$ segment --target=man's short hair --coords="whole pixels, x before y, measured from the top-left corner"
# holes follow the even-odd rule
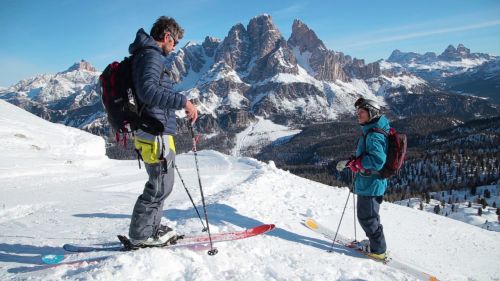
[[[184,31],[176,21],[172,18],[164,16],[160,16],[156,21],[151,29],[150,34],[156,41],[161,41],[164,37],[167,32],[170,32],[175,39],[180,41],[183,37]]]

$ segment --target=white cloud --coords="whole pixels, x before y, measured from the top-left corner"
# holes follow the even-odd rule
[[[270,14],[277,18],[280,17],[287,17],[294,16],[298,15],[304,8],[306,6],[302,3],[295,3],[289,6],[275,11]]]
[[[473,30],[491,27],[498,26],[500,25],[500,18],[499,20],[495,20],[472,24],[453,27],[431,28],[433,29],[426,28],[426,30],[422,31],[404,32],[404,29],[396,28],[396,30],[401,30],[400,34],[377,37],[373,36],[376,34],[380,34],[380,31],[376,31],[370,34],[365,37],[359,37],[356,39],[352,39],[338,47],[339,49],[351,47],[373,45],[373,44],[406,40],[409,39],[424,37],[441,34],[445,34],[449,33]],[[418,26],[419,24],[413,25]]]

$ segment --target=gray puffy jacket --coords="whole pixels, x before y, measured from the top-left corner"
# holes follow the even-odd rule
[[[184,95],[173,91],[173,82],[165,67],[165,57],[163,51],[159,48],[154,39],[141,28],[137,32],[135,40],[129,47],[129,53],[134,55],[132,62],[132,69],[133,81],[137,96],[142,103],[146,104],[144,112],[162,122],[164,129],[164,134],[175,135],[176,129],[175,110],[179,110],[185,107],[187,99]]]

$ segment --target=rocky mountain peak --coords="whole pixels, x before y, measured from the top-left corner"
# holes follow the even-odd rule
[[[78,61],[65,71],[63,72],[69,72],[83,70],[93,72],[97,72],[97,69],[94,67],[88,62],[82,59],[79,63]]]
[[[282,38],[282,36],[278,28],[274,24],[271,16],[267,14],[264,14],[259,16],[252,18],[247,26],[247,30],[250,42],[252,42],[251,47],[251,54],[257,58],[261,58],[265,56],[275,49],[277,45]]]
[[[466,56],[470,55],[470,49],[466,48],[463,44],[459,44],[456,49],[459,54],[464,57],[468,57]]]
[[[449,45],[442,54],[438,56],[439,59],[447,61],[458,61],[465,58],[469,58],[471,54],[470,53],[470,49],[466,48],[463,44],[459,44],[456,49],[453,45]]]
[[[215,56],[215,62],[223,62],[232,68],[236,70],[244,70],[250,60],[250,42],[248,33],[244,26],[240,22],[231,28],[227,35],[222,42],[220,48],[217,49]]]
[[[306,51],[310,51],[318,49],[322,50],[326,50],[324,43],[317,37],[316,33],[305,24],[299,20],[295,19],[292,26],[292,33],[288,41],[288,44],[293,47],[298,47],[301,53]]]
[[[205,54],[206,54],[211,57],[214,56],[216,49],[219,45],[220,43],[220,39],[214,37],[206,36],[204,41],[202,44],[204,51],[205,49]]]

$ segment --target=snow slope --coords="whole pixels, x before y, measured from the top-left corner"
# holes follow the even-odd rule
[[[326,252],[331,242],[305,228],[300,222],[312,216],[325,225],[335,228],[339,220],[348,192],[346,188],[330,187],[301,178],[276,168],[272,162],[266,164],[249,158],[238,158],[211,151],[199,151],[200,170],[213,232],[242,229],[264,223],[275,223],[278,228],[268,234],[243,240],[217,244],[220,253],[215,256],[208,256],[205,251],[152,249],[121,253],[99,263],[84,264],[77,267],[67,265],[45,269],[40,265],[40,256],[49,253],[64,253],[60,246],[65,243],[105,243],[115,241],[115,234],[127,234],[131,211],[146,179],[146,171],[138,169],[136,161],[114,161],[104,157],[104,142],[99,138],[80,131],[44,121],[0,100],[0,137],[3,141],[1,148],[0,187],[0,280],[289,280],[416,280],[411,276],[338,247],[331,253]],[[500,233],[488,231],[447,218],[401,206],[385,203],[380,210],[391,255],[399,260],[426,270],[445,280],[498,280],[500,273],[498,262],[500,255]],[[200,233],[201,225],[178,179],[173,192],[166,202],[163,220],[182,233]],[[176,161],[197,205],[200,201],[195,171],[193,154],[180,154]],[[352,202],[348,206],[340,232],[346,236],[354,237]],[[76,258],[98,257],[107,253],[83,253]],[[357,239],[363,238],[358,224]]]

